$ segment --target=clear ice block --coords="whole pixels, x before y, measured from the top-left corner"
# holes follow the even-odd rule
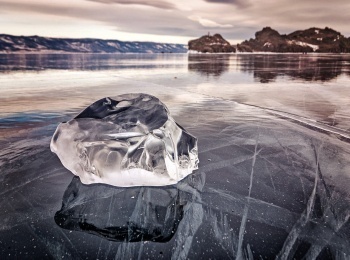
[[[88,107],[73,119],[58,126],[52,138],[50,146],[52,152],[56,153],[64,166],[74,174],[80,177],[81,182],[85,184],[102,183],[123,187],[136,186],[159,186],[175,184],[198,168],[198,158],[197,139],[174,121],[165,105],[156,97],[145,94],[126,94],[115,97],[108,97],[97,101]]]

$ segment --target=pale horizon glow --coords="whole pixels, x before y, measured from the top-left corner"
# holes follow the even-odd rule
[[[55,2],[43,0],[0,0],[0,34],[22,35],[26,36],[35,35],[59,38],[95,38],[128,41],[141,41],[186,44],[190,40],[209,33],[213,34],[218,33],[233,44],[238,43],[246,39],[254,38],[254,34],[265,26],[269,26],[281,33],[287,33],[312,27],[318,27],[323,28],[327,26],[341,32],[345,37],[350,37],[349,19],[346,10],[350,10],[350,2],[346,0],[336,0],[332,2],[324,0],[315,1],[293,0],[270,0],[263,3],[256,0],[245,1],[239,0],[193,0],[189,2],[184,0],[173,1],[167,0],[79,0],[72,1],[66,0]]]

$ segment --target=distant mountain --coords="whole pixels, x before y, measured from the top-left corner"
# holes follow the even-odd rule
[[[237,50],[241,52],[309,52],[332,53],[350,53],[350,39],[345,37],[339,32],[327,27],[323,29],[314,27],[309,29],[296,31],[287,35],[282,35],[275,30],[269,27],[265,27],[260,31],[256,32],[255,39],[247,40],[236,46]]]
[[[195,39],[188,42],[188,48],[190,53],[196,52],[201,53],[230,53],[235,52],[235,48],[219,34],[214,34],[213,36],[207,35],[203,36],[198,39]]]
[[[150,42],[127,42],[115,40],[107,40],[83,38],[84,39],[55,38],[51,38],[35,36],[15,36],[3,34],[0,34],[0,53],[21,52],[51,52],[74,53],[186,53],[187,49],[185,45],[179,44],[170,44]]]

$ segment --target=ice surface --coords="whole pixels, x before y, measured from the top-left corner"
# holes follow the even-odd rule
[[[145,94],[126,94],[111,98],[104,98],[93,103],[72,120],[60,124],[52,138],[50,147],[53,152],[57,154],[64,166],[74,174],[79,176],[81,181],[85,184],[102,183],[123,187],[136,186],[158,186],[175,184],[198,168],[198,161],[197,140],[174,121],[165,105],[156,97]]]
[[[23,55],[6,55],[6,60],[14,60],[15,64],[5,64],[0,93],[3,116],[0,120],[0,195],[0,259],[21,258],[26,255],[34,259],[50,258],[95,259],[196,259],[202,256],[213,259],[350,259],[350,139],[347,131],[350,127],[349,55],[219,55],[208,57],[192,55],[187,58],[181,55],[136,56],[122,55],[87,55]],[[198,169],[175,185],[155,187],[117,187],[103,184],[83,185],[78,178],[64,168],[56,155],[47,147],[59,122],[67,121],[75,117],[70,113],[83,105],[89,97],[119,95],[123,90],[153,93],[168,106],[174,118],[200,140],[198,154],[201,164]],[[137,80],[132,80],[133,75],[138,75]],[[52,68],[45,71],[39,68]]]

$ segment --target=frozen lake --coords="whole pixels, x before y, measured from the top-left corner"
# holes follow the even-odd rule
[[[159,54],[90,55],[86,54],[24,55],[1,54],[0,59],[0,212],[0,259],[24,258],[81,259],[264,259],[316,259],[349,259],[350,253],[350,55],[248,54],[214,55]],[[67,170],[49,148],[50,140],[59,122],[67,121],[93,102],[104,97],[140,92],[154,95],[166,104],[175,120],[198,139],[199,169],[175,186],[120,188],[104,185],[85,186]]]

